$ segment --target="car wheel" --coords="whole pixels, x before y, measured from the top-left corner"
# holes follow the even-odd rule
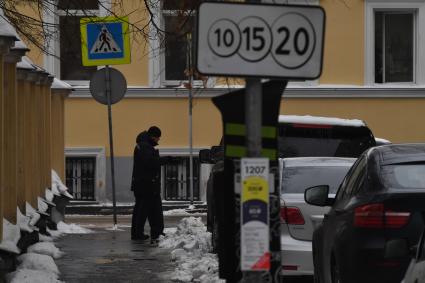
[[[212,218],[214,218],[212,232],[212,248],[214,253],[217,253],[218,251],[219,236],[218,235],[218,225],[217,221],[215,217]]]
[[[341,277],[340,268],[334,257],[332,258],[331,273],[332,283],[341,283]]]

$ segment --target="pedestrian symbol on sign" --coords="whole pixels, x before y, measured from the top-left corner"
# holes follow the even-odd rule
[[[80,22],[82,57],[82,62],[84,66],[116,65],[117,64],[127,64],[131,62],[130,43],[130,35],[128,21],[128,17],[93,17],[89,18],[81,18]]]
[[[90,53],[94,54],[95,53],[106,53],[121,52],[120,48],[107,28],[106,25],[103,25],[99,34],[96,41],[91,49]]]

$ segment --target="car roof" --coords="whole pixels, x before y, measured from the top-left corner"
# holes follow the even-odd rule
[[[355,119],[345,119],[330,117],[325,117],[305,115],[306,116],[298,115],[279,115],[279,123],[291,123],[306,124],[323,125],[342,126],[363,127],[367,125],[361,120]]]
[[[355,162],[356,158],[331,157],[296,157],[292,158],[282,158],[284,165],[285,163],[285,167],[319,167],[324,166],[322,167],[331,166],[350,166]]]
[[[378,162],[382,165],[386,165],[399,163],[420,162],[425,161],[425,143],[414,143],[410,144],[394,144],[378,146],[370,149],[370,155],[373,157],[379,157]]]

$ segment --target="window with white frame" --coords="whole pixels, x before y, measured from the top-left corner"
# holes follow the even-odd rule
[[[177,86],[188,80],[190,65],[193,61],[192,50],[192,33],[194,30],[195,11],[191,8],[186,7],[189,2],[170,0],[161,0],[160,7],[157,11],[156,25],[164,32],[163,37],[159,36],[155,36],[151,43],[153,56],[151,56],[151,85],[156,87],[163,86]]]
[[[47,54],[44,55],[44,66],[47,71],[55,76],[72,84],[87,84],[91,74],[98,68],[94,67],[82,67],[81,50],[80,25],[79,21],[82,17],[99,16],[105,16],[111,7],[111,0],[55,0],[44,3],[46,7],[43,12],[43,18],[46,23],[46,28],[51,35],[59,35],[49,37],[47,41]]]
[[[368,0],[366,4],[365,43],[365,83],[382,85],[389,84],[423,84],[424,65],[424,53],[421,51],[424,46],[424,40],[418,35],[425,31],[423,25],[423,18],[425,15],[425,0],[399,1]]]
[[[99,16],[99,0],[83,0],[79,1],[73,0],[59,0],[58,3],[58,24],[60,37],[59,40],[60,73],[60,79],[70,81],[81,81],[90,80],[91,76],[98,69],[95,66],[91,67],[83,66],[82,63],[81,44],[80,27],[80,19],[84,17],[93,16]]]
[[[193,62],[191,47],[191,35],[194,30],[194,10],[186,10],[182,1],[168,0],[162,0],[161,17],[161,26],[165,32],[162,44],[161,68],[162,66],[161,78],[165,85],[179,85],[183,81],[188,80],[188,70],[189,72],[191,62]]]
[[[416,44],[415,27],[415,19],[416,11],[388,11],[374,10],[375,40],[375,83],[384,83],[415,82],[414,72],[415,68],[415,48]]]

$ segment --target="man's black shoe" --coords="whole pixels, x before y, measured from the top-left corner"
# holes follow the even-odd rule
[[[148,237],[150,236],[143,234],[145,235],[143,235],[140,237],[133,237],[132,235],[131,239],[133,240],[137,240],[144,241],[150,238]]]
[[[152,244],[150,245],[157,246],[158,246],[159,242],[159,239],[157,238],[152,238],[150,243]]]

